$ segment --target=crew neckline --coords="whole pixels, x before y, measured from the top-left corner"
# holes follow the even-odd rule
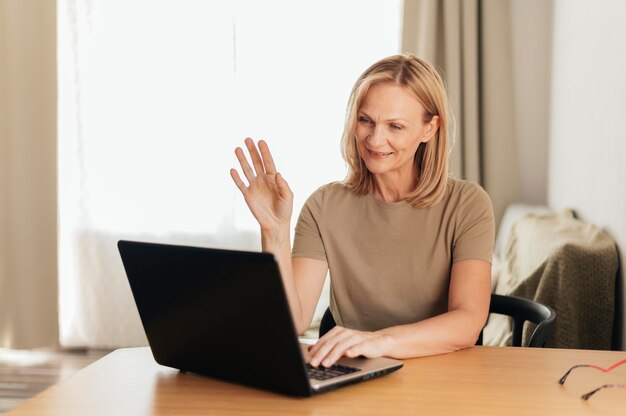
[[[369,193],[366,195],[368,199],[372,200],[377,205],[386,209],[395,209],[410,206],[410,204],[407,200],[403,200],[395,202],[386,202],[379,199],[374,195],[371,193]]]

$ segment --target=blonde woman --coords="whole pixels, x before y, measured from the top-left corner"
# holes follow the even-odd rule
[[[330,308],[337,325],[311,347],[308,362],[313,366],[330,366],[342,356],[355,356],[405,358],[445,353],[474,346],[487,317],[490,298],[491,259],[495,229],[492,205],[487,193],[476,183],[448,178],[449,128],[451,117],[442,78],[430,64],[412,55],[395,55],[376,62],[357,79],[350,96],[342,142],[342,152],[348,166],[347,179],[321,186],[309,197],[302,209],[295,230],[293,250],[290,237],[293,194],[284,178],[278,173],[266,142],[245,139],[251,165],[240,147],[235,150],[247,185],[235,169],[231,169],[231,176],[260,226],[263,251],[273,253],[279,265],[297,332],[302,333],[310,326],[327,274],[330,270],[331,288]]]

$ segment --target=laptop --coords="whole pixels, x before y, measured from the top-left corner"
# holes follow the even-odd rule
[[[386,358],[342,358],[329,370],[323,367],[313,368],[306,364],[307,346],[299,342],[277,264],[272,254],[120,240],[118,246],[138,311],[155,361],[162,365],[193,373],[256,387],[288,395],[306,396],[387,374],[401,368],[403,361]]]

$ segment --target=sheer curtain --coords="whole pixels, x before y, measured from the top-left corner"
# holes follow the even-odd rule
[[[58,0],[59,132],[59,275],[60,339],[63,346],[116,347],[146,343],[116,247],[119,238],[255,250],[260,248],[257,226],[229,176],[229,168],[237,166],[233,151],[247,136],[267,139],[279,169],[295,192],[294,225],[302,203],[319,185],[344,178],[345,168],[339,150],[345,107],[352,83],[367,66],[379,58],[399,52],[402,11],[401,0],[299,1],[182,1]]]

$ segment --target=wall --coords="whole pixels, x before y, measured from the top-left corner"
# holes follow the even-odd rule
[[[556,210],[572,207],[582,219],[603,227],[618,242],[621,268],[618,284],[623,299],[626,294],[624,282],[624,266],[626,259],[626,76],[626,2],[618,0],[600,2],[588,0],[556,0],[554,11],[554,31],[551,121],[548,196],[549,205]],[[617,340],[621,342],[621,350],[626,346],[626,333],[623,304],[617,314],[622,322],[617,324],[621,330]]]
[[[57,309],[56,172],[56,2],[45,0],[0,0],[0,347],[27,348],[55,344],[58,338]]]
[[[506,167],[498,166],[498,172],[509,171],[500,181],[512,181],[507,194],[499,194],[496,199],[551,206],[554,210],[573,208],[584,220],[601,226],[616,239],[620,253],[620,263],[624,265],[626,246],[626,119],[626,82],[623,75],[626,71],[626,30],[622,22],[626,17],[626,2],[615,0],[596,2],[589,0],[510,0],[510,36],[514,110],[513,125],[514,147],[506,137],[494,155],[512,165]],[[623,266],[618,277],[618,302],[615,347],[626,349],[626,317],[622,300],[626,295]],[[503,41],[485,39],[485,47],[491,47]]]

